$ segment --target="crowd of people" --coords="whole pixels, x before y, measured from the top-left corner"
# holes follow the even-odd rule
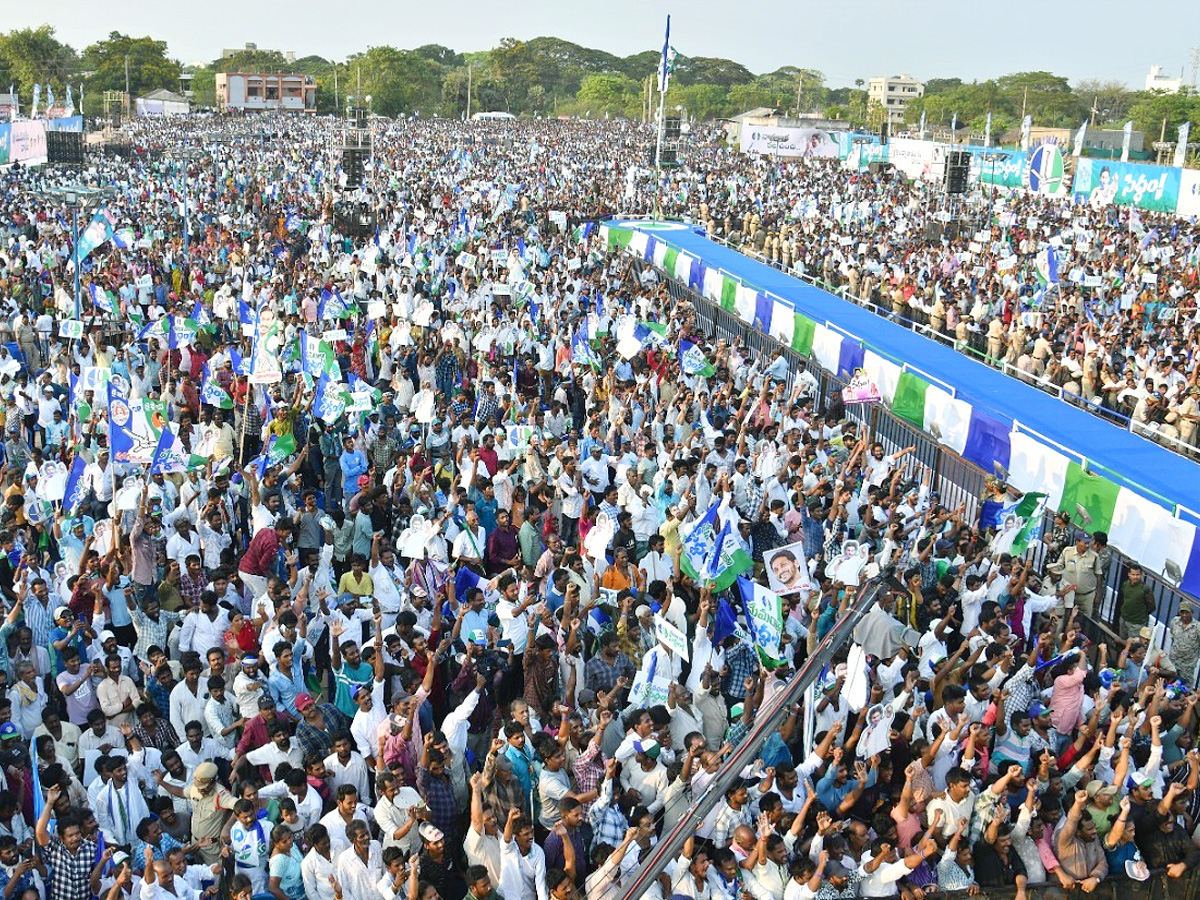
[[[89,154],[86,179],[111,190],[103,205],[110,236],[73,264],[70,224],[49,190],[76,174],[11,167],[0,195],[0,415],[4,430],[0,530],[0,746],[7,789],[0,797],[0,889],[13,900],[231,897],[240,900],[557,900],[622,898],[658,841],[719,783],[722,796],[644,895],[697,900],[835,900],[1048,885],[1093,892],[1107,878],[1181,877],[1200,860],[1196,692],[1200,626],[1186,603],[1155,638],[1156,600],[1134,565],[1117,595],[1119,635],[1093,646],[1083,635],[1114,564],[1104,533],[1078,534],[1066,519],[1047,532],[1041,573],[1002,528],[942,502],[921,464],[825,406],[787,364],[701,333],[692,306],[600,246],[590,223],[603,214],[660,207],[766,249],[790,215],[791,261],[872,294],[895,279],[910,306],[984,302],[980,320],[1021,323],[1016,290],[971,276],[956,245],[904,245],[922,215],[918,191],[889,180],[737,158],[698,130],[694,156],[660,191],[638,171],[646,133],[621,122],[380,122],[364,186],[348,188],[329,147],[340,126],[327,120],[198,118],[130,124],[130,154]],[[1139,378],[1170,370],[1164,356],[1186,357],[1191,315],[1181,299],[1175,325],[1112,310],[1085,326],[1066,286],[1043,306],[1045,365],[1058,364],[1063,333],[1130,357]],[[869,582],[885,587],[809,696],[736,774],[724,763]],[[769,635],[740,596],[753,582],[778,599],[779,627]],[[1121,236],[1104,265],[1126,246],[1125,214],[1077,209],[1074,219]],[[840,228],[874,233],[865,257],[829,261]],[[1181,224],[1157,271],[1185,266],[1195,232]],[[75,317],[74,264],[81,274],[84,336],[59,327]],[[681,366],[681,340],[701,347],[710,367]],[[1004,485],[991,485],[985,511],[1017,501]],[[735,552],[698,559],[696,550],[724,540]],[[826,216],[831,195],[857,211]]]
[[[1195,360],[1200,331],[1196,308],[1200,287],[1200,225],[1171,215],[1018,192],[980,190],[961,204],[943,195],[940,182],[910,181],[897,174],[850,173],[832,163],[747,158],[713,151],[730,170],[710,169],[708,192],[695,192],[686,212],[707,225],[710,233],[774,264],[816,280],[850,298],[1053,393],[1062,390],[1067,399],[1180,453],[1195,454],[1200,423],[1200,378]],[[1046,259],[1046,246],[1052,246],[1055,275]]]

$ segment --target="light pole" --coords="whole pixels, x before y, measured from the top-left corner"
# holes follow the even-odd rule
[[[991,190],[993,205],[996,197],[995,167],[995,163],[1005,158],[1005,154],[993,151],[982,154],[982,159],[989,164],[991,175]]]
[[[852,138],[852,143],[858,150],[857,164],[860,170],[862,166],[862,159],[863,147],[870,145],[872,143],[871,139],[863,137]]]
[[[193,148],[184,148],[172,152],[170,159],[183,164],[183,170],[182,189],[184,206],[183,213],[183,225],[184,255],[185,261],[190,259],[190,235],[188,189],[189,164],[201,160],[205,155],[204,151]]]
[[[80,288],[80,270],[82,261],[79,257],[79,239],[78,216],[80,211],[88,210],[97,202],[111,195],[110,189],[91,187],[79,183],[65,186],[48,188],[44,191],[45,195],[57,200],[71,212],[72,234],[72,253],[74,257],[74,280],[73,295],[75,320],[82,322]]]

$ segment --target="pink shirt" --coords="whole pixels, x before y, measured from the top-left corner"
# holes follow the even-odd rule
[[[1082,683],[1086,675],[1086,667],[1077,666],[1070,672],[1054,679],[1052,696],[1049,709],[1053,726],[1061,735],[1068,735],[1078,724],[1084,696]]]

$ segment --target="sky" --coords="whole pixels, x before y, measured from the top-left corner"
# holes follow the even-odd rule
[[[1141,89],[1151,64],[1160,64],[1173,77],[1185,67],[1185,79],[1191,81],[1191,45],[1200,45],[1200,5],[1194,0],[1157,0],[1149,20],[1131,31],[1134,6],[1115,0],[1057,3],[1046,0],[905,0],[836,0],[824,3],[768,0],[754,2],[619,0],[596,2],[459,0],[449,3],[382,4],[376,0],[291,0],[285,3],[248,3],[243,0],[212,0],[185,4],[172,0],[123,0],[114,4],[97,4],[92,0],[58,0],[50,5],[3,1],[2,29],[54,25],[60,38],[79,50],[112,31],[167,40],[169,55],[185,63],[212,61],[223,48],[254,42],[258,47],[340,59],[375,44],[409,48],[437,42],[460,52],[489,49],[505,37],[553,36],[623,56],[661,46],[666,14],[672,13],[672,44],[682,55],[732,58],[758,75],[790,64],[822,70],[830,87],[852,86],[856,79],[904,73],[923,79],[957,76],[968,82],[1026,70],[1048,70],[1074,81],[1090,78],[1123,81],[1130,89]]]

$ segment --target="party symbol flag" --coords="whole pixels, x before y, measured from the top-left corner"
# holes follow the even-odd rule
[[[296,452],[296,441],[294,435],[289,433],[279,436],[272,436],[266,452],[268,462],[272,465],[278,464]]]
[[[89,294],[94,305],[98,308],[108,313],[115,313],[115,308],[114,298],[111,292],[107,291],[97,284],[93,282],[89,287]]]
[[[681,567],[688,576],[699,582],[704,582],[706,568],[715,548],[716,544],[719,503],[714,503],[699,521],[695,523],[683,539],[682,546]]]
[[[783,628],[782,605],[779,596],[762,585],[742,577],[737,577],[737,584],[743,607],[755,647],[764,666],[772,669],[784,663],[781,652]]]
[[[734,536],[728,519],[717,537],[711,554],[705,565],[705,579],[716,591],[724,590],[733,584],[736,577],[753,566],[752,559]]]
[[[707,359],[700,348],[692,342],[681,340],[679,344],[681,370],[686,374],[707,377],[716,374],[716,368]]]
[[[203,468],[207,463],[207,458],[191,454],[187,451],[178,435],[168,427],[163,429],[157,446],[150,464],[150,474],[163,474],[182,473],[190,470]]]
[[[86,463],[81,455],[77,454],[74,458],[65,486],[62,509],[67,516],[74,515],[76,511],[86,496],[88,485],[83,476],[86,467]]]
[[[229,394],[222,388],[220,384],[212,374],[206,362],[202,369],[200,395],[201,403],[223,409],[232,409],[234,404]]]

